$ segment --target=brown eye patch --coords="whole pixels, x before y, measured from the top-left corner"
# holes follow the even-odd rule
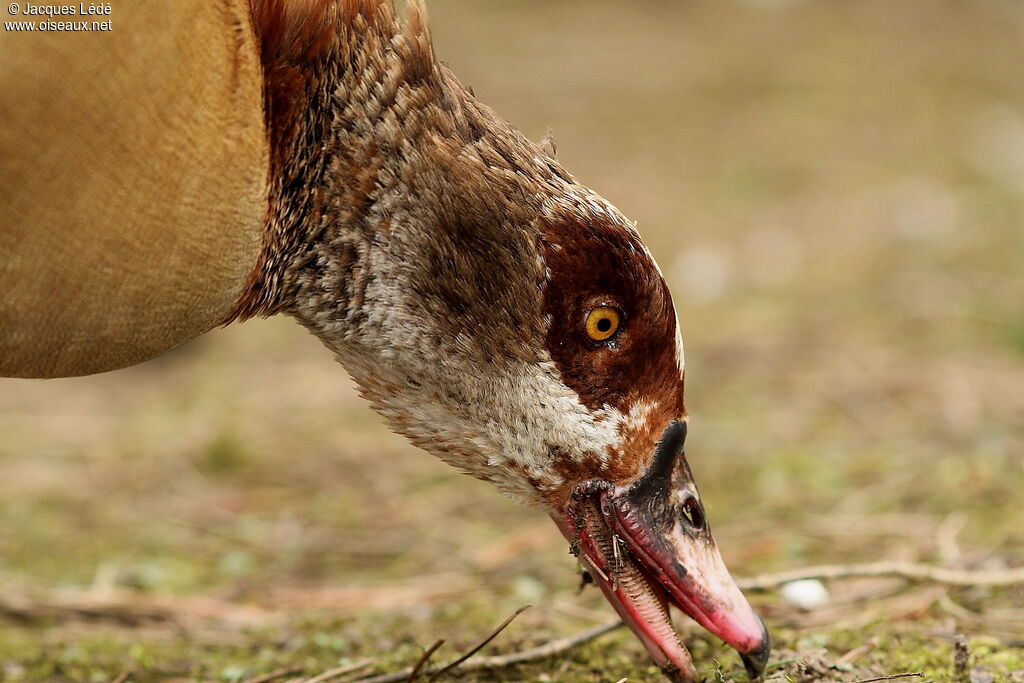
[[[653,400],[674,417],[683,414],[683,382],[677,362],[675,314],[667,286],[634,230],[602,214],[584,218],[575,214],[540,220],[541,239],[548,275],[544,283],[544,312],[550,321],[545,346],[559,370],[564,383],[578,394],[582,403],[593,411],[608,406],[624,410],[636,399]],[[591,321],[591,315],[605,307],[620,312],[618,327],[602,340],[608,329],[601,330],[603,314]],[[628,330],[623,323],[628,315]]]

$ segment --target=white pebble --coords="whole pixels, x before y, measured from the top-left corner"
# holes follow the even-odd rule
[[[781,588],[781,595],[788,602],[804,610],[809,610],[828,603],[830,598],[828,590],[818,579],[805,579],[786,583]]]

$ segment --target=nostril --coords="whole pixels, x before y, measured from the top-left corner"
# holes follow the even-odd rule
[[[687,495],[681,506],[682,515],[693,529],[700,530],[704,530],[706,525],[705,517],[701,505],[693,495]]]

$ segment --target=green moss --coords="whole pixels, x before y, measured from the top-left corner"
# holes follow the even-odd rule
[[[252,456],[235,434],[224,432],[211,439],[207,444],[196,463],[201,472],[214,476],[226,476],[236,474],[245,469],[252,461]]]

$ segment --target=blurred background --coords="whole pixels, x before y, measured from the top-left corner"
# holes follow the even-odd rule
[[[488,2],[429,0],[436,51],[478,96],[535,140],[553,127],[562,164],[635,220],[672,286],[687,346],[688,453],[724,557],[736,577],[814,564],[901,559],[987,569],[1024,564],[1024,3],[1009,0],[771,0]],[[506,652],[586,628],[613,616],[595,589],[577,592],[576,565],[549,519],[448,468],[387,431],[318,342],[286,318],[220,329],[153,362],[105,375],[65,380],[0,380],[0,680],[108,680],[127,670],[139,679],[243,680],[278,666],[298,664],[308,673],[371,656],[380,671],[409,665],[438,637],[450,640],[437,659],[446,662],[523,603],[534,603],[497,641]],[[752,596],[777,638],[779,670],[809,680],[850,680],[870,674],[923,670],[939,678],[952,666],[951,633],[967,632],[978,663],[1000,680],[1024,680],[1024,589],[958,589],[875,579],[832,584],[828,603],[803,612],[773,593]],[[489,674],[488,680],[658,680],[639,644],[620,631],[559,659]],[[741,667],[735,655],[694,628],[688,640],[700,670],[728,681]],[[793,673],[800,657],[821,669]]]

